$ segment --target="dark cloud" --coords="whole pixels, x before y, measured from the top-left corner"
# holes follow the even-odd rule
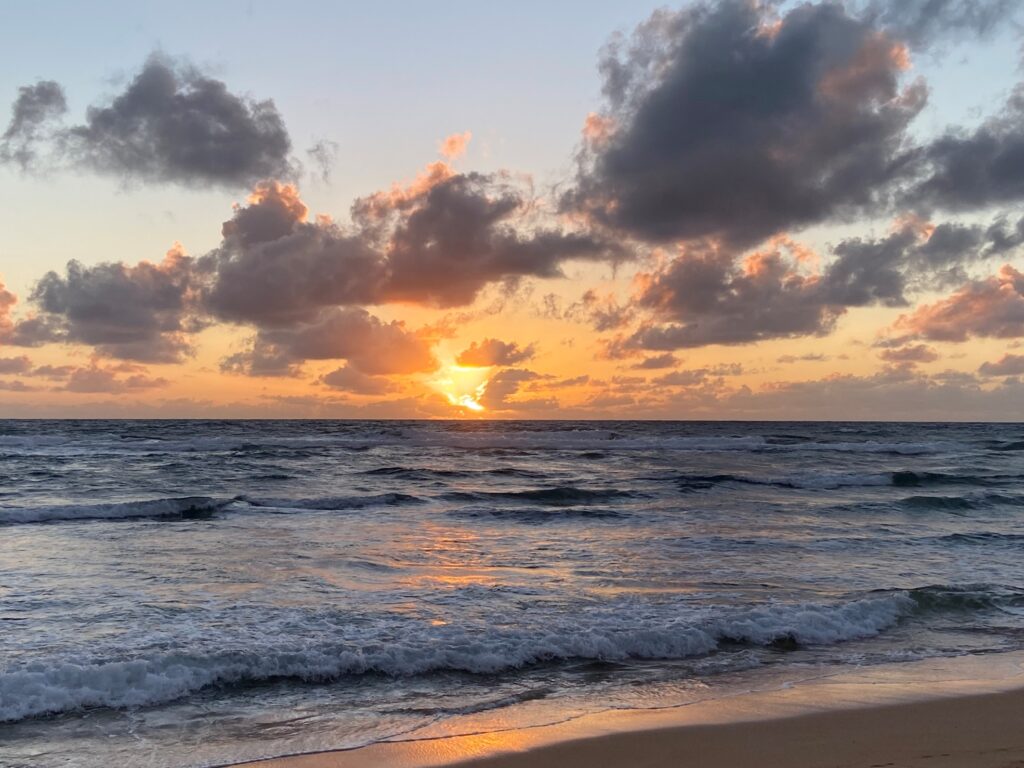
[[[670,350],[714,344],[741,344],[776,338],[827,335],[848,308],[872,306],[907,307],[909,294],[965,282],[968,267],[1019,245],[1003,220],[987,227],[950,222],[935,226],[914,216],[904,218],[890,235],[877,239],[849,238],[833,246],[829,263],[818,271],[813,253],[785,236],[771,239],[757,252],[742,254],[711,242],[691,243],[680,250],[680,254],[651,273],[639,273],[634,304],[648,312],[648,317],[632,335],[611,344],[610,356],[621,356],[631,349]]]
[[[778,249],[754,253],[739,264],[732,252],[704,244],[689,248],[662,269],[652,274],[640,274],[636,302],[664,324],[647,323],[635,332],[625,346],[655,350],[670,350],[714,344],[748,343],[765,339],[825,334],[831,331],[837,319],[844,311],[842,304],[832,300],[819,277],[800,274]]]
[[[532,344],[521,348],[517,342],[506,342],[496,339],[489,338],[480,343],[474,342],[456,358],[456,363],[463,366],[476,366],[480,367],[497,366],[510,366],[533,359],[535,353],[535,348]]]
[[[366,236],[375,236],[386,254],[390,274],[381,299],[392,301],[409,301],[445,307],[470,304],[486,284],[526,277],[562,277],[561,264],[564,260],[614,258],[622,249],[591,234],[568,232],[534,225],[529,219],[533,202],[528,193],[507,174],[453,174],[442,164],[434,164],[434,178],[423,179],[412,187],[357,200],[352,214]]]
[[[283,178],[295,173],[289,159],[291,143],[282,118],[271,100],[259,101],[230,92],[225,83],[162,55],[152,55],[126,88],[106,105],[89,107],[85,123],[52,131],[53,148],[74,165],[129,181],[168,182],[192,186],[245,186],[264,178]],[[43,121],[63,111],[63,95],[57,83],[45,82],[22,90],[11,125],[13,141],[28,135],[32,140]]]
[[[308,322],[326,307],[411,302],[442,306],[469,305],[486,285],[527,276],[552,277],[561,275],[560,262],[573,258],[599,258],[616,250],[593,237],[528,226],[529,201],[504,175],[456,175],[439,162],[411,187],[394,189],[357,200],[352,209],[355,226],[346,230],[323,216],[308,222],[308,211],[294,187],[269,181],[258,186],[249,202],[224,224],[222,247],[201,260],[201,268],[210,278],[203,302],[212,315],[225,320],[271,327]]]
[[[381,395],[394,391],[398,388],[385,377],[369,375],[358,370],[347,364],[326,374],[320,378],[321,382],[332,389],[360,395]]]
[[[227,358],[221,367],[227,371],[259,376],[295,375],[299,364],[306,360],[346,360],[349,367],[367,375],[407,374],[434,370],[438,366],[427,341],[409,330],[399,321],[384,322],[360,308],[338,308],[325,310],[311,322],[286,327],[260,329],[254,338],[250,349]]]
[[[32,346],[53,341],[86,344],[111,357],[148,362],[176,362],[191,350],[187,335],[197,328],[190,316],[190,302],[194,286],[193,261],[176,248],[171,250],[160,264],[141,262],[133,267],[118,263],[104,263],[89,267],[74,261],[69,262],[64,275],[49,271],[34,287],[29,300],[41,311],[39,316],[18,322],[9,332],[9,343]]]
[[[42,139],[42,132],[46,123],[63,114],[67,108],[65,96],[62,87],[54,81],[39,81],[35,85],[19,87],[19,94],[12,108],[12,116],[7,128],[0,138],[0,162],[15,162],[25,170],[35,160],[38,142]]]
[[[943,136],[919,150],[915,165],[920,180],[905,193],[905,202],[910,205],[957,210],[970,210],[1017,202],[1024,198],[1024,84],[1017,86],[1002,111],[972,132],[953,128]]]
[[[1006,354],[996,362],[987,362],[981,365],[979,369],[979,373],[984,376],[1020,376],[1024,375],[1024,355]]]
[[[208,287],[204,294],[204,305],[209,312],[220,319],[269,327],[311,322],[324,307],[376,303],[387,275],[387,268],[381,254],[361,239],[346,232],[329,220],[307,221],[308,211],[294,186],[266,181],[257,186],[247,205],[237,209],[233,217],[222,226],[223,242],[217,250],[200,260],[200,269],[208,274]]]
[[[870,207],[903,172],[905,129],[926,102],[923,84],[901,87],[901,74],[907,65],[905,48],[868,23],[848,16],[839,4],[799,5],[775,22],[768,14],[773,5],[729,0],[715,4],[700,4],[676,13],[657,12],[628,40],[613,41],[601,61],[607,105],[604,114],[591,119],[576,184],[562,199],[564,209],[585,212],[596,222],[648,241],[661,242],[712,236],[736,245],[750,245],[774,233]]]

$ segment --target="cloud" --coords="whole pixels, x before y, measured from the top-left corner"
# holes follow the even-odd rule
[[[702,385],[715,378],[719,379],[729,376],[737,376],[743,374],[743,368],[741,364],[723,364],[714,366],[695,369],[673,371],[654,379],[653,384],[673,387]]]
[[[879,353],[879,357],[886,361],[894,363],[925,363],[932,362],[939,359],[938,353],[930,346],[922,344],[892,348],[888,348]]]
[[[238,188],[268,177],[288,177],[295,172],[289,160],[291,144],[285,125],[272,100],[258,101],[230,92],[225,84],[169,57],[154,53],[124,90],[105,105],[90,106],[84,124],[54,129],[48,139],[55,151],[75,166],[127,181]],[[21,90],[10,129],[15,131],[9,140],[24,143],[29,153],[14,151],[14,159],[28,165],[32,160],[31,148],[43,123],[65,111],[60,86],[48,81]]]
[[[489,379],[485,390],[479,401],[487,411],[520,411],[557,408],[557,401],[549,398],[540,398],[520,400],[513,399],[523,384],[544,380],[543,376],[533,371],[525,369],[508,368],[499,371]]]
[[[621,254],[621,248],[593,234],[564,231],[531,223],[532,203],[529,193],[508,174],[455,174],[447,172],[407,189],[357,200],[352,213],[366,236],[376,234],[385,252],[390,273],[381,298],[387,301],[405,301],[447,307],[471,304],[485,284],[527,277],[553,278],[563,276],[560,265],[568,259],[611,259]]]
[[[368,375],[348,365],[345,365],[326,374],[320,378],[320,382],[333,389],[360,395],[381,395],[394,391],[398,388],[387,379],[381,376]]]
[[[647,357],[638,363],[631,366],[636,369],[647,370],[670,368],[674,367],[680,362],[678,358],[671,353],[667,352],[662,354]]]
[[[920,179],[904,194],[905,204],[923,207],[934,207],[952,210],[970,210],[1017,202],[1024,198],[1024,84],[1018,84],[1000,112],[986,121],[974,131],[951,129],[944,135],[917,151],[914,167]]]
[[[31,292],[30,300],[40,311],[40,317],[18,322],[10,331],[11,343],[29,346],[55,341],[86,344],[111,357],[148,362],[177,362],[192,350],[187,335],[197,328],[189,318],[191,296],[194,285],[192,260],[175,246],[158,265],[144,261],[132,267],[119,263],[103,263],[89,267],[75,261],[68,262],[64,276],[52,271],[43,276]]]
[[[199,268],[209,276],[203,299],[204,307],[218,319],[269,327],[311,322],[325,307],[376,303],[387,275],[387,267],[380,253],[357,236],[348,233],[326,218],[308,221],[308,210],[294,186],[277,182],[263,182],[256,186],[246,205],[239,207],[222,228],[223,239],[220,247],[200,260]]]
[[[880,26],[898,38],[917,48],[925,47],[939,39],[967,35],[986,35],[1007,22],[1019,5],[1019,0],[875,0],[867,4],[866,13]]]
[[[346,360],[350,368],[368,375],[410,374],[435,370],[437,363],[426,340],[411,332],[399,321],[384,322],[361,308],[336,308],[325,310],[311,322],[288,327],[260,329],[248,349],[229,357],[221,364],[224,371],[259,376],[296,376],[298,365],[307,360]]]
[[[36,158],[36,146],[41,138],[41,132],[46,123],[63,114],[67,108],[65,96],[62,87],[54,81],[39,81],[35,85],[19,87],[19,94],[12,108],[12,116],[7,128],[0,138],[0,162],[14,162],[26,170]]]
[[[733,245],[749,246],[772,234],[873,207],[902,172],[907,126],[925,104],[924,84],[901,85],[902,74],[908,65],[905,47],[868,23],[848,16],[839,4],[799,5],[776,20],[770,14],[775,5],[726,0],[713,4],[698,4],[678,12],[658,11],[628,39],[613,39],[601,59],[606,105],[601,117],[602,141],[585,143],[575,184],[562,198],[563,210],[585,213],[596,223],[653,243],[712,236]]]
[[[440,144],[438,150],[441,156],[450,161],[461,157],[465,152],[469,143],[472,138],[472,132],[467,130],[462,133],[452,134],[446,137]]]
[[[593,289],[586,291],[578,302],[574,302],[561,314],[564,318],[582,320],[599,332],[621,328],[632,322],[635,316],[635,309],[628,305],[620,305],[613,294],[600,295]]]
[[[1024,275],[1009,265],[1004,265],[998,274],[982,280],[971,281],[945,299],[918,307],[914,312],[900,317],[893,327],[911,336],[936,341],[964,342],[971,336],[997,338],[1024,337]]]
[[[1024,375],[1024,355],[1006,354],[997,361],[983,363],[979,368],[979,373],[984,376],[1019,376]]]
[[[8,341],[14,327],[14,322],[11,316],[13,308],[17,303],[17,299],[16,295],[7,289],[4,283],[0,280],[0,341]]]
[[[326,307],[408,302],[445,307],[471,304],[486,285],[528,276],[559,277],[561,261],[573,258],[603,258],[617,249],[592,236],[529,225],[530,202],[524,191],[506,175],[456,174],[443,164],[434,164],[413,184],[357,199],[352,208],[353,226],[345,229],[324,216],[309,222],[307,209],[294,186],[271,181],[259,184],[250,198],[223,227],[222,245],[200,261],[200,269],[209,276],[203,302],[209,312],[220,319],[272,328],[308,322]]]
[[[790,364],[800,362],[822,362],[830,360],[830,356],[820,353],[807,353],[800,355],[794,355],[790,354],[781,356],[777,358],[777,363]]]
[[[9,374],[28,373],[32,368],[31,360],[26,356],[12,357],[0,358],[0,374]]]
[[[143,373],[137,372],[124,377],[117,376],[121,369],[114,367],[101,367],[94,361],[90,366],[75,368],[71,373],[64,387],[68,391],[79,393],[118,393],[162,387],[168,383],[165,378],[152,378]]]
[[[848,308],[872,306],[900,307],[909,305],[908,294],[961,282],[967,277],[966,268],[1016,246],[1016,233],[1007,231],[1005,221],[999,220],[987,227],[950,222],[934,225],[913,215],[899,219],[890,235],[877,239],[847,238],[834,246],[826,268],[818,269],[816,255],[787,236],[775,236],[753,252],[741,253],[713,241],[692,242],[681,247],[675,259],[661,262],[652,272],[639,272],[635,279],[634,307],[649,313],[633,334],[611,344],[613,356],[625,354],[631,349],[667,350],[716,344],[740,344],[778,338],[828,335]]]
[[[486,367],[491,366],[510,366],[533,359],[535,352],[535,347],[531,344],[521,348],[517,342],[505,342],[497,339],[489,338],[478,344],[475,340],[467,349],[460,353],[456,359],[457,364],[464,366]]]
[[[317,170],[317,174],[324,183],[330,183],[333,168],[336,158],[338,150],[338,143],[324,139],[318,141],[305,152],[309,157]]]
[[[706,243],[683,249],[680,256],[653,273],[640,273],[637,278],[636,302],[666,324],[647,323],[639,328],[626,343],[627,347],[665,351],[713,344],[738,344],[773,338],[827,334],[845,309],[840,302],[831,300],[819,277],[801,274],[780,248],[756,252],[738,264],[734,252]]]

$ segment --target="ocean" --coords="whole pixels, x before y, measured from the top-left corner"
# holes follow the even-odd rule
[[[839,670],[938,657],[991,654],[1024,649],[1024,425],[1007,424],[587,422],[5,421],[0,433],[0,766],[126,766],[184,768],[517,724],[538,724],[609,709],[675,706],[746,690],[791,685]]]

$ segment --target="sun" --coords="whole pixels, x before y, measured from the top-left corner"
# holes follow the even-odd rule
[[[431,385],[448,399],[449,403],[456,407],[470,412],[479,413],[487,410],[481,401],[487,389],[490,368],[462,366],[454,363],[443,367],[440,376],[432,381]]]

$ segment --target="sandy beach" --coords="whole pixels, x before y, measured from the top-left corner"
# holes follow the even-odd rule
[[[765,768],[1008,768],[1024,765],[1024,692],[1020,654],[1006,654],[997,660],[961,659],[850,673],[778,690],[751,693],[685,707],[654,711],[623,711],[587,717],[561,724],[382,744],[354,750],[313,754],[248,763],[239,768],[417,768],[446,765],[486,768],[540,768],[602,766],[737,768],[756,765]]]

